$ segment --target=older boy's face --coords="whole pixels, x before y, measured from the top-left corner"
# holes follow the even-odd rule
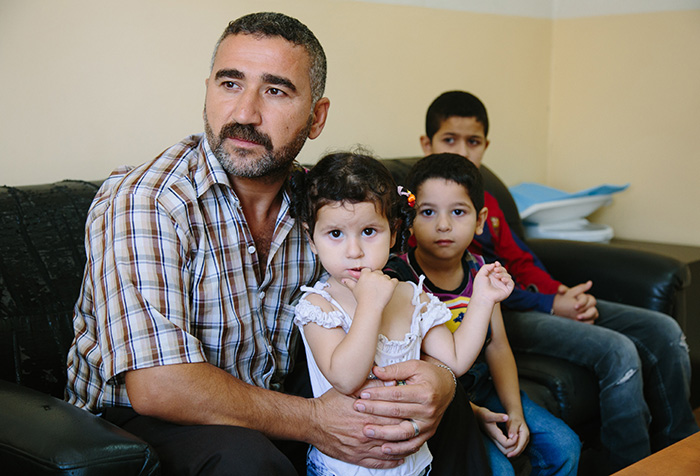
[[[422,183],[416,192],[416,216],[412,226],[412,230],[417,242],[416,253],[427,259],[436,260],[445,260],[460,259],[472,241],[475,234],[482,233],[488,209],[476,210],[464,186],[453,181],[440,178],[431,178]]]
[[[483,125],[473,117],[464,117],[452,116],[445,120],[431,140],[426,136],[421,136],[421,144],[425,155],[440,153],[453,153],[463,156],[467,158],[479,168],[489,142],[485,137]]]

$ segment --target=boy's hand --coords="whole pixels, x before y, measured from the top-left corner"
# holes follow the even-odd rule
[[[363,268],[360,273],[360,276],[356,282],[351,279],[343,280],[343,284],[350,289],[358,302],[364,301],[375,304],[378,308],[383,308],[389,303],[398,284],[398,280],[390,277],[379,270],[372,271],[368,268]]]
[[[514,288],[514,283],[511,277],[504,267],[498,262],[494,262],[481,267],[475,277],[473,297],[485,298],[491,300],[494,304],[502,301],[508,297]]]
[[[556,315],[589,324],[593,324],[599,315],[596,307],[597,301],[592,295],[585,293],[592,288],[592,280],[570,288],[564,285],[560,285],[558,292],[554,299],[553,306],[553,313]]]
[[[473,411],[482,430],[494,443],[499,450],[509,458],[517,456],[522,453],[529,441],[529,430],[522,416],[517,414],[509,415],[502,413],[496,413],[470,402]],[[506,435],[498,424],[506,424]]]
[[[511,458],[520,455],[524,450],[529,442],[529,429],[522,414],[513,414],[509,416],[509,420],[506,425],[507,434],[509,443],[513,444],[504,446],[501,450],[506,457]]]

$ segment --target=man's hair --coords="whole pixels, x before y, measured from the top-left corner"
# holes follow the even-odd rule
[[[414,164],[407,175],[406,182],[409,189],[417,194],[421,185],[429,179],[438,178],[452,181],[464,187],[478,213],[484,206],[484,189],[482,176],[477,167],[469,160],[463,156],[451,153],[430,154]]]
[[[327,71],[327,65],[325,53],[320,43],[311,30],[298,20],[280,13],[268,12],[260,12],[246,15],[230,22],[217,42],[212,56],[211,65],[212,70],[219,47],[223,40],[229,36],[241,34],[253,35],[262,38],[279,36],[291,43],[304,48],[309,56],[310,62],[309,74],[310,78],[312,99],[315,104],[324,94]]]
[[[474,117],[477,122],[481,123],[484,129],[484,137],[488,136],[489,124],[487,112],[483,103],[475,96],[470,93],[463,91],[450,91],[442,94],[435,99],[429,107],[426,116],[426,135],[432,141],[433,137],[441,127],[443,122],[452,117]]]

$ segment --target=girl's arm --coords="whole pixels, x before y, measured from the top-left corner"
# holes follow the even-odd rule
[[[390,278],[379,271],[363,270],[358,281],[345,283],[352,292],[357,302],[351,326],[347,334],[340,328],[327,329],[311,322],[303,328],[306,338],[318,367],[334,388],[347,395],[355,393],[366,381],[374,362],[380,326],[384,309],[390,300],[399,281]]]
[[[529,430],[525,421],[521,401],[516,364],[505,332],[500,305],[496,305],[492,319],[492,339],[485,351],[485,355],[497,394],[508,416],[506,424],[507,429],[506,440],[498,445],[502,452],[508,457],[516,456],[524,450],[529,440]]]
[[[512,279],[499,262],[483,265],[475,277],[473,292],[464,318],[462,322],[454,333],[450,333],[446,326],[436,326],[427,333],[423,342],[423,348],[424,352],[448,365],[458,376],[466,373],[471,367],[481,351],[492,315],[496,304],[506,298],[510,293],[514,286]]]

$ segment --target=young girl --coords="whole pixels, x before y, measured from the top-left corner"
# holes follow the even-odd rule
[[[398,237],[401,245],[405,241],[413,214],[408,195],[400,195],[389,171],[377,160],[361,154],[339,153],[325,156],[307,173],[299,172],[292,178],[293,214],[305,227],[313,251],[317,254],[328,275],[312,288],[302,288],[305,293],[296,308],[295,322],[299,326],[305,345],[314,396],[320,396],[332,387],[346,394],[355,394],[370,379],[373,365],[383,366],[411,359],[419,359],[422,351],[447,365],[459,376],[471,367],[483,346],[489,321],[495,305],[507,297],[513,289],[513,282],[503,267],[496,263],[482,267],[475,278],[474,294],[467,312],[469,316],[454,334],[443,324],[451,318],[449,310],[438,299],[421,291],[421,284],[399,282],[386,276],[382,270]],[[426,475],[432,458],[425,443],[418,451],[393,470],[373,470],[356,466],[331,458],[314,448],[310,450],[307,462],[307,475],[383,474],[410,475]],[[418,435],[420,430],[415,422],[407,419],[406,424]]]

